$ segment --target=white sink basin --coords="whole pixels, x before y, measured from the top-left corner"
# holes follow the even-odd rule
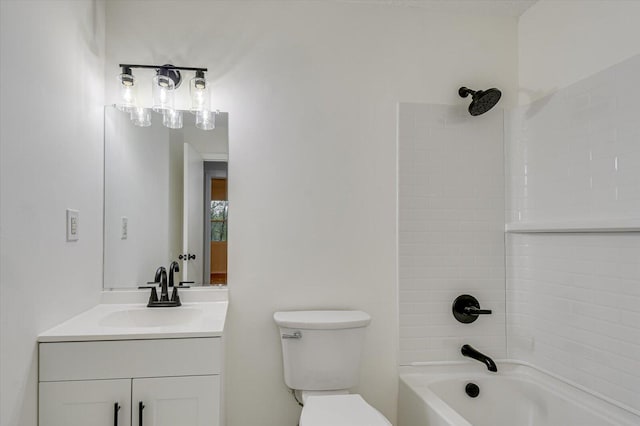
[[[141,308],[124,310],[112,312],[103,317],[99,322],[100,325],[108,327],[124,327],[128,328],[135,327],[161,327],[185,325],[198,320],[204,315],[203,309],[181,307],[179,308]]]
[[[223,335],[228,302],[223,300],[218,302],[186,303],[179,307],[146,308],[146,304],[101,304],[39,335],[38,341],[45,342],[107,340],[152,339],[198,337],[214,337]]]

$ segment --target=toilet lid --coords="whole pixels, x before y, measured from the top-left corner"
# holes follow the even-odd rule
[[[370,405],[359,394],[351,394],[347,395],[310,396],[305,403],[300,420],[300,426],[391,426],[391,424],[383,415]]]

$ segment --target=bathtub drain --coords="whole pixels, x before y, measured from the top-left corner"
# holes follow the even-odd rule
[[[472,398],[475,398],[479,395],[480,391],[479,386],[474,383],[468,383],[465,388],[465,391],[468,396]]]

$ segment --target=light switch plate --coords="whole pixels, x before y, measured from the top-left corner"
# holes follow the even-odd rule
[[[79,210],[67,209],[66,212],[66,220],[67,225],[66,227],[67,237],[67,241],[77,241],[79,238]]]

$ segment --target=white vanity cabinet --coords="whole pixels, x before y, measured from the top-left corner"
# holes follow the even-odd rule
[[[211,401],[219,401],[219,376],[192,376],[187,377],[153,378],[133,380],[132,394],[133,410],[133,426],[175,426],[179,425],[192,426],[207,426],[220,424],[214,420],[219,413],[219,406]]]
[[[88,425],[101,426],[130,426],[130,404],[131,380],[90,380],[84,381],[41,382],[39,386],[39,426],[67,425],[72,426]]]
[[[39,426],[222,426],[221,404],[222,342],[221,337],[197,338],[64,342],[39,343],[40,382],[39,387]]]

